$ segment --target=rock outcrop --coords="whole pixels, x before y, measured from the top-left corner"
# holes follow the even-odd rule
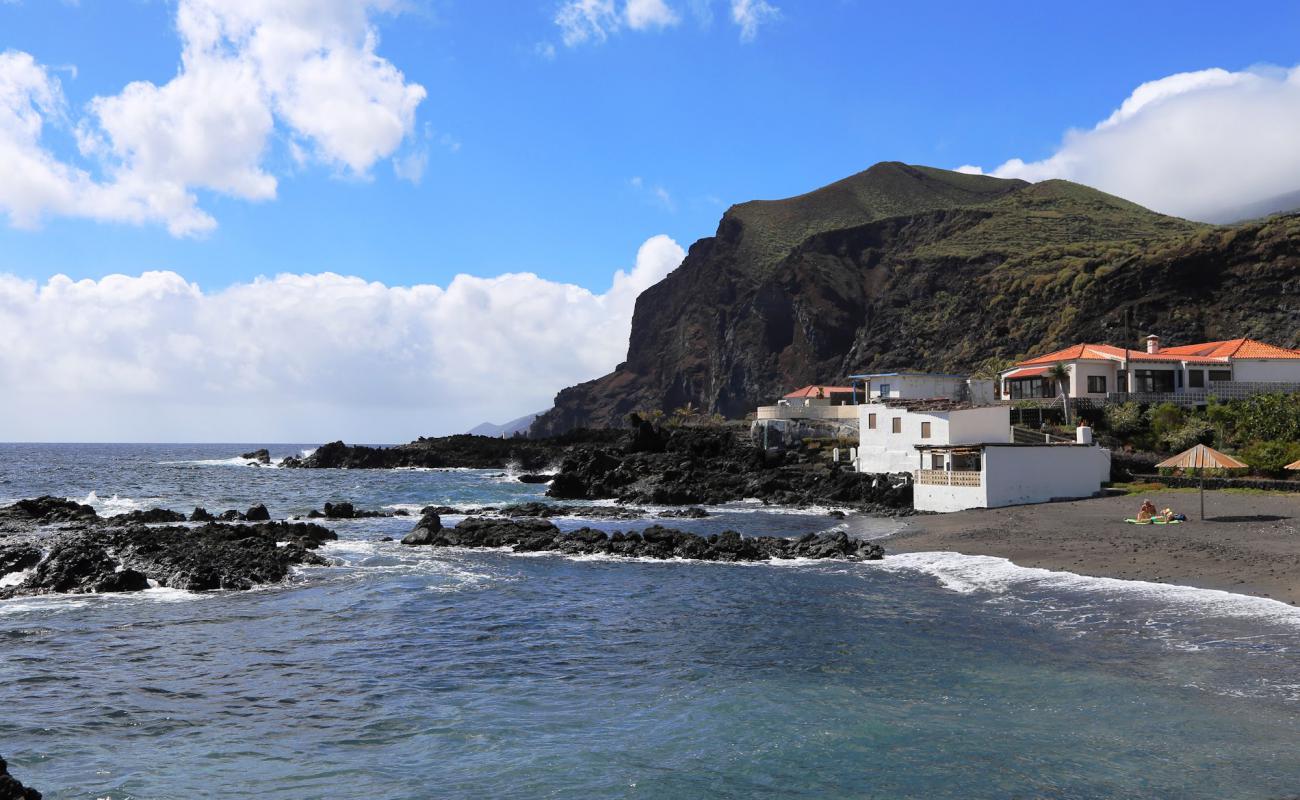
[[[608,533],[587,527],[572,531],[562,531],[548,520],[533,518],[511,519],[470,517],[451,529],[427,526],[424,520],[403,540],[403,544],[449,547],[484,548],[510,548],[517,552],[556,552],[568,555],[606,555],[663,559],[674,558],[711,561],[763,561],[771,559],[809,558],[813,559],[876,560],[883,557],[884,549],[874,542],[852,538],[842,531],[811,533],[796,539],[772,537],[745,537],[734,531],[704,536],[655,525],[640,531]]]
[[[34,789],[26,787],[9,773],[7,762],[0,756],[0,800],[41,800],[42,794]]]
[[[153,523],[156,519],[174,523],[181,515],[169,512],[164,516],[142,511],[134,520],[125,514],[102,521],[94,512],[48,497],[0,508],[0,518],[11,522],[0,542],[0,576],[26,572],[15,585],[0,588],[0,598],[51,593],[102,593],[140,591],[154,585],[197,591],[217,589],[242,589],[282,581],[295,564],[327,564],[326,560],[312,552],[324,542],[338,538],[331,530],[316,524],[266,521],[252,525],[210,522],[196,527]],[[46,529],[37,536],[35,528],[58,523],[59,527]],[[26,521],[26,527],[16,527],[19,519]]]

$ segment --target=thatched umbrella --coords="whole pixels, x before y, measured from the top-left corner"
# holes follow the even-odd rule
[[[1227,469],[1245,469],[1248,465],[1203,444],[1197,444],[1192,448],[1157,464],[1156,468],[1196,469],[1200,479],[1200,519],[1204,521],[1204,470],[1208,468]]]

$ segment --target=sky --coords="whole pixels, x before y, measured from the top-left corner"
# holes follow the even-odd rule
[[[999,4],[744,0],[0,0],[0,440],[113,441],[404,441],[543,410],[559,388],[606,373],[623,358],[635,295],[667,274],[732,203],[799,194],[887,159],[1036,180],[1061,177],[1088,183],[1168,213],[1208,220],[1220,211],[1300,189],[1300,5],[1169,3]]]

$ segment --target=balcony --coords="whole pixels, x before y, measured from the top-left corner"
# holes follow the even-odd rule
[[[936,486],[949,486],[980,487],[982,483],[982,473],[978,471],[971,471],[923,469],[917,471],[917,484]]]

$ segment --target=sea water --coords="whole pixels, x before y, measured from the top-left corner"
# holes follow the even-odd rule
[[[284,584],[252,591],[197,594],[168,590],[109,596],[60,596],[0,601],[0,751],[18,777],[50,798],[1009,798],[1279,798],[1300,794],[1300,613],[1277,602],[1229,594],[1022,569],[1003,560],[940,553],[897,555],[876,563],[812,562],[730,565],[403,547],[396,541],[415,521],[398,517],[328,523],[341,538],[322,549],[338,566],[303,568]],[[544,499],[544,487],[520,483],[503,471],[312,471],[254,467],[236,456],[254,445],[0,445],[0,502],[49,493],[92,503],[104,514],[152,506],[217,511],[264,502],[279,519],[345,499],[364,509],[417,509],[424,504],[481,505]],[[701,533],[733,528],[749,534],[795,535],[837,527],[887,541],[897,522],[744,504],[716,508],[708,519],[664,522]],[[599,521],[602,529],[635,529],[651,522]],[[272,447],[276,459],[310,446]]]

